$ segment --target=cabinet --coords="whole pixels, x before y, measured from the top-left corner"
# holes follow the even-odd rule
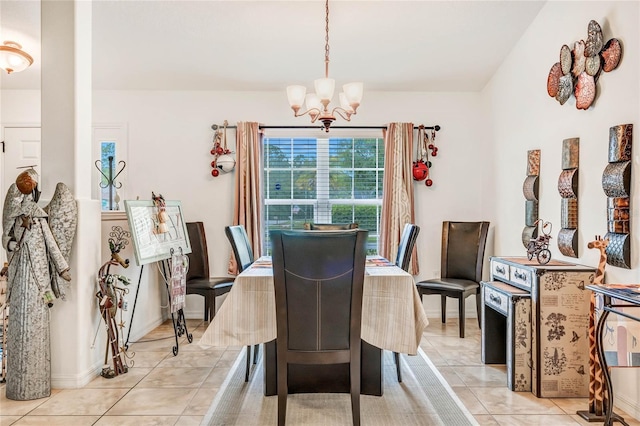
[[[482,346],[481,350],[482,362],[486,364],[507,364],[507,387],[513,391],[531,391],[531,301],[529,292],[498,281],[482,282]]]
[[[531,390],[537,397],[587,397],[589,381],[589,341],[588,336],[590,292],[584,288],[593,282],[596,268],[555,260],[541,266],[535,259],[530,261],[525,257],[491,257],[490,262],[491,282],[484,285],[485,290],[488,284],[503,283],[529,293],[531,305]]]

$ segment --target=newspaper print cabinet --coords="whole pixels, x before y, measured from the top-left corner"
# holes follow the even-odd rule
[[[518,289],[529,292],[531,304],[530,326],[531,334],[531,391],[538,397],[587,397],[589,393],[589,341],[588,336],[590,292],[584,288],[593,282],[596,268],[555,260],[541,266],[535,259],[529,260],[525,257],[490,257],[491,282],[483,284],[485,288],[495,282],[515,287],[513,294]],[[483,329],[483,338],[492,331]]]

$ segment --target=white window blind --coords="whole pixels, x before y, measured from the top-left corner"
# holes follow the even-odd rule
[[[278,229],[303,229],[305,223],[358,223],[359,227],[369,230],[368,251],[371,255],[377,253],[383,184],[384,151],[383,138],[302,138],[271,138],[263,138],[264,152],[265,245],[266,251],[270,254],[269,230]]]

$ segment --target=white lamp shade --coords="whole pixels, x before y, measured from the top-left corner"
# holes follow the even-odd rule
[[[306,89],[304,86],[298,85],[292,85],[287,87],[287,95],[290,106],[294,106],[301,107],[305,99]]]
[[[354,83],[350,83],[343,85],[343,89],[349,104],[351,105],[355,104],[359,105],[361,102],[363,94],[363,82],[355,82]]]
[[[18,72],[22,71],[33,63],[33,58],[25,52],[21,50],[21,45],[17,43],[5,40],[4,45],[0,46],[0,68],[4,69],[7,73]]]
[[[322,78],[314,80],[314,84],[317,96],[322,100],[326,100],[330,102],[333,96],[335,87],[335,80],[330,78]]]
[[[340,102],[341,108],[348,112],[349,113],[353,113],[354,111],[350,104],[349,103],[345,93],[341,92],[339,95]]]
[[[314,93],[310,93],[306,95],[306,106],[307,110],[318,109],[316,110],[322,111],[323,107],[319,97]]]

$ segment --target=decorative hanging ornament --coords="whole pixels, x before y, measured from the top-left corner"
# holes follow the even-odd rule
[[[413,162],[413,179],[417,181],[421,181],[427,178],[428,174],[428,167],[425,163],[423,159],[422,142],[424,131],[424,126],[420,124],[418,132],[418,142],[416,145],[416,161]]]
[[[225,119],[224,124],[223,133],[215,125],[214,141],[213,139],[214,146],[210,153],[215,157],[211,164],[212,169],[211,173],[213,177],[217,177],[222,172],[226,173],[232,171],[235,167],[236,162],[232,151],[227,148],[227,129],[228,123]]]
[[[432,155],[434,151],[433,146],[435,145],[430,144],[427,132],[423,128],[422,136],[423,148],[424,158],[425,164],[427,168],[427,175],[425,181],[425,185],[430,188],[433,184],[433,180],[429,177],[429,172],[432,165],[431,161],[429,159],[429,154],[428,149],[432,149]],[[435,152],[438,152],[436,147]]]

